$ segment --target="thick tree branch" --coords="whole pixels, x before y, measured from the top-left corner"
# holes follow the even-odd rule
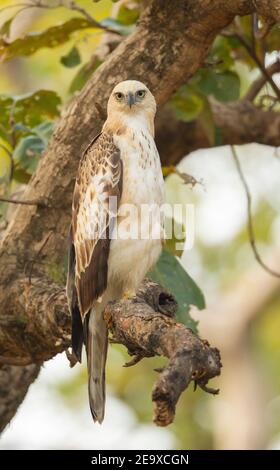
[[[23,364],[41,363],[49,359],[58,353],[64,351],[70,344],[71,324],[65,292],[65,288],[57,285],[46,278],[33,278],[31,280],[27,277],[18,279],[17,283],[13,285],[10,291],[9,301],[10,307],[9,312],[3,311],[0,320],[0,363],[16,364],[17,366],[21,360]],[[20,303],[17,301],[20,296]]]
[[[279,22],[280,20],[280,5],[278,0],[252,0],[252,2],[257,12],[267,20],[270,20],[275,22]]]
[[[142,358],[157,355],[165,356],[170,359],[169,365],[160,374],[153,391],[153,400],[155,404],[155,414],[154,421],[159,425],[164,426],[172,423],[175,413],[175,406],[181,394],[187,387],[192,380],[204,387],[208,380],[220,373],[221,364],[218,350],[211,348],[208,343],[200,339],[189,329],[175,321],[176,302],[167,292],[154,282],[146,280],[139,290],[136,298],[109,305],[105,312],[105,316],[114,339],[126,346],[130,354]],[[21,312],[15,312],[16,321],[4,317],[1,321],[1,331],[0,342],[1,362],[11,364],[12,358],[17,365],[19,360],[31,364],[35,362],[39,364],[66,349],[70,344],[70,320],[65,291],[51,283],[47,285],[35,278],[30,286],[27,280],[22,280],[13,294],[15,296],[22,292],[22,309],[27,313],[24,318],[18,316]],[[18,368],[24,372],[27,368]],[[17,301],[13,306],[17,309]]]
[[[176,405],[181,394],[193,380],[204,388],[209,379],[220,374],[221,365],[219,352],[216,348],[211,348],[207,342],[200,339],[189,329],[175,321],[172,317],[174,306],[171,298],[154,283],[147,280],[138,294],[138,298],[107,305],[105,316],[114,339],[127,347],[130,354],[140,358],[158,355],[169,358],[169,363],[160,373],[153,390],[152,397],[154,404],[154,422],[160,426],[165,426],[171,423],[174,418]],[[156,303],[160,308],[161,313],[154,310]],[[208,389],[212,394],[219,391]],[[165,308],[167,313],[162,313]]]
[[[38,377],[40,366],[32,364],[26,367],[21,367],[5,365],[0,366],[0,433],[1,433],[14,416],[15,412],[24,399],[30,385]]]

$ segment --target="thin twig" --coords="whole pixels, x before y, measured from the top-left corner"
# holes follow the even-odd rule
[[[217,60],[211,60],[211,61],[209,60],[204,62],[201,67],[204,68],[211,68],[219,65],[223,63],[223,60],[219,59],[215,59]]]
[[[244,99],[251,101],[253,101],[258,94],[261,90],[267,81],[267,77],[262,74],[259,78],[254,81],[248,91],[244,97]],[[267,75],[268,73],[270,77],[276,73],[280,72],[280,60],[277,60],[277,61],[273,63],[269,66],[266,69]]]
[[[264,23],[262,28],[258,28],[256,35],[256,38],[260,40],[264,40],[272,28],[276,23],[274,19],[270,18],[265,18]]]
[[[46,205],[43,201],[39,200],[21,200],[9,198],[3,197],[1,195],[0,200],[0,202],[18,204],[27,205],[31,205],[43,207],[46,207]]]
[[[5,10],[9,8],[22,7],[17,13],[16,11],[15,17],[22,11],[25,9],[30,8],[53,9],[62,8],[66,8],[79,13],[84,16],[93,27],[101,29],[109,33],[118,34],[116,35],[121,35],[121,33],[115,29],[111,28],[107,26],[103,25],[96,20],[82,7],[77,4],[73,1],[72,1],[67,4],[62,0],[55,5],[50,5],[46,4],[40,0],[37,0],[31,3],[21,3],[1,8],[0,13]]]
[[[252,202],[250,190],[242,170],[237,154],[235,147],[231,144],[231,151],[238,173],[246,194],[247,202],[247,226],[250,244],[256,260],[262,267],[264,270],[273,276],[280,278],[280,273],[275,271],[265,264],[260,255],[257,248],[253,224],[252,215]]]
[[[78,5],[73,1],[68,5],[62,5],[69,8],[74,11],[76,11],[80,13],[87,18],[90,23],[91,23],[93,27],[100,28],[110,33],[121,35],[121,33],[114,29],[103,25],[101,24],[92,17],[85,9]]]
[[[258,17],[257,13],[253,13],[251,16],[251,36],[252,48],[255,53],[256,47],[256,35],[258,31]]]
[[[258,67],[259,68],[266,79],[266,81],[270,84],[276,95],[279,100],[280,100],[280,90],[267,71],[265,67],[255,52],[250,45],[245,37],[240,32],[236,32],[224,31],[220,34],[225,37],[232,37],[237,38],[247,51]]]

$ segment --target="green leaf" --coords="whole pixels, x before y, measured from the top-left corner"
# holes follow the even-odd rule
[[[121,5],[118,12],[117,19],[122,25],[124,25],[128,26],[133,24],[138,20],[140,12],[139,9],[139,5],[134,8],[129,8],[128,6],[122,5]]]
[[[205,301],[202,292],[182,266],[178,259],[167,251],[164,249],[153,271],[148,274],[149,277],[169,291],[174,296],[178,303],[178,309],[176,313],[177,320],[189,327],[196,332],[197,328],[197,323],[190,317],[189,312],[190,305],[193,305],[200,309],[205,308]]]
[[[232,49],[229,42],[229,38],[217,36],[213,44],[206,62],[215,63],[212,70],[219,71],[217,70],[223,71],[227,70],[234,65],[234,62],[232,54]]]
[[[218,73],[212,70],[200,70],[199,75],[200,76],[197,85],[199,89],[203,94],[208,95],[212,95],[218,100],[223,102],[237,100],[240,95],[240,79],[237,73],[231,71],[227,71]]]
[[[43,124],[42,128],[43,132],[47,130],[51,135],[53,124],[52,120],[59,115],[59,108],[61,101],[60,97],[55,92],[47,90],[39,90],[37,92],[20,96],[16,96],[12,97],[8,96],[0,95],[0,137],[11,144],[11,135],[12,129],[15,133],[16,141],[29,134],[40,133],[41,127],[37,129],[36,126]],[[47,141],[48,135],[39,135],[43,141]],[[11,124],[11,117],[14,124]],[[49,121],[45,121],[47,117]]]
[[[9,141],[9,132],[10,128],[9,121],[10,110],[13,103],[13,98],[4,95],[0,95],[0,137],[7,141]]]
[[[178,223],[174,218],[166,218],[165,221],[165,225],[166,229],[167,227],[171,228],[170,233],[171,231],[169,238],[166,239],[165,245],[165,249],[170,253],[175,256],[181,256],[183,252],[183,247],[185,240],[185,230],[183,225]]]
[[[9,138],[9,134],[7,129],[0,123],[0,139],[2,139],[7,142],[10,142]]]
[[[29,176],[33,173],[37,166],[38,160],[42,153],[46,148],[53,131],[54,125],[53,121],[46,121],[30,129],[28,128],[29,135],[22,138],[17,145],[14,151],[13,156],[17,171],[14,175],[14,179],[19,181],[19,177],[20,178],[26,179],[26,174],[29,174]]]
[[[13,127],[15,131],[25,133],[30,133],[31,131],[31,129],[30,128],[26,126],[21,123],[15,123]]]
[[[102,63],[98,58],[94,58],[94,60],[92,60],[80,68],[80,69],[77,74],[72,81],[69,90],[70,93],[73,93],[82,89],[85,84],[89,79],[95,71]]]
[[[278,51],[279,49],[280,26],[280,25],[278,22],[277,24],[273,26],[269,33],[269,35],[267,35],[265,39],[266,43],[267,51],[268,52]]]
[[[45,148],[43,141],[37,136],[28,136],[22,139],[21,139],[19,143],[16,147],[13,154],[14,160],[18,165],[18,167],[24,170],[31,175],[35,171],[38,161],[38,159],[42,153]]]
[[[81,59],[79,51],[77,48],[78,47],[73,47],[69,52],[67,55],[61,57],[60,62],[66,67],[71,68],[75,67],[81,63]]]
[[[46,121],[42,123],[35,127],[30,130],[33,134],[37,135],[42,141],[43,143],[46,148],[49,142],[49,141],[54,129],[54,122],[52,121]]]
[[[0,37],[2,36],[6,38],[7,39],[9,37],[10,29],[11,24],[14,18],[12,18],[3,23],[0,29]]]
[[[16,166],[13,172],[13,180],[14,180],[19,183],[23,184],[27,184],[29,181],[32,175],[23,169],[17,166]]]
[[[53,26],[41,32],[31,33],[28,34],[11,42],[7,42],[3,37],[0,37],[0,58],[2,61],[9,60],[17,56],[28,56],[33,54],[40,49],[45,47],[52,48],[65,43],[70,39],[72,33],[78,30],[86,29],[92,27],[91,23],[86,19],[75,17],[62,24],[55,26]]]
[[[197,94],[190,90],[187,86],[183,86],[172,98],[170,102],[171,107],[174,109],[177,119],[188,122],[193,120],[197,118],[197,117],[203,109],[204,105],[204,100]]]
[[[101,21],[100,22],[101,25],[108,27],[112,29],[113,29],[120,34],[125,36],[130,34],[133,30],[134,29],[134,25],[131,25],[127,26],[121,23],[116,19],[110,18],[106,18]]]
[[[61,99],[56,92],[48,90],[40,90],[34,93],[14,97],[15,102],[13,115],[16,122],[19,122],[29,127],[33,127],[41,122],[46,117],[51,118],[55,118],[60,115],[59,107],[61,103]]]

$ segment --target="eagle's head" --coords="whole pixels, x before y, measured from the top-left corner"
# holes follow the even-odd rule
[[[116,85],[111,94],[108,103],[108,117],[113,115],[116,113],[124,113],[130,116],[139,114],[146,115],[147,118],[153,119],[156,112],[156,103],[154,97],[146,85],[139,81],[133,80],[127,80],[121,82]]]

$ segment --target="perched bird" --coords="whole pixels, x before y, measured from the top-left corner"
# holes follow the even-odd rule
[[[88,383],[90,407],[94,421],[102,422],[104,417],[105,397],[105,367],[108,343],[108,330],[102,313],[108,302],[132,296],[146,274],[158,259],[162,244],[162,222],[160,218],[160,236],[153,236],[154,223],[150,224],[150,210],[141,215],[141,208],[159,206],[163,203],[163,179],[159,156],[154,140],[154,118],[156,111],[156,103],[153,95],[143,83],[133,80],[128,80],[120,83],[114,88],[108,101],[107,112],[107,119],[100,134],[90,143],[83,156],[80,163],[73,196],[71,234],[67,288],[68,302],[72,317],[72,349],[80,362],[83,343],[86,347],[88,370]],[[125,217],[127,207],[132,208],[129,218]]]

